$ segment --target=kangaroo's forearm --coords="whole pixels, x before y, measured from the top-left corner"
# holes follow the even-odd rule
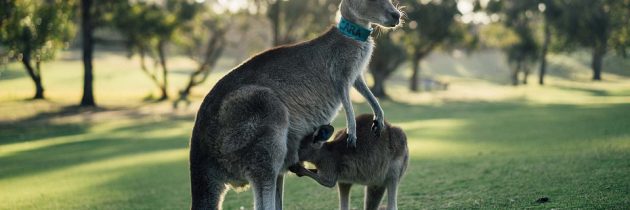
[[[346,88],[343,92],[342,101],[342,105],[345,111],[347,127],[347,133],[350,134],[355,134],[356,129],[356,125],[354,112],[349,93],[350,92],[349,88]]]
[[[384,112],[377,99],[370,90],[362,76],[360,76],[355,80],[354,87],[368,102],[377,118],[382,118],[384,114]]]

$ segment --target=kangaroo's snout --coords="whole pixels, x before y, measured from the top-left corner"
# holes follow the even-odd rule
[[[391,20],[387,22],[389,27],[393,27],[399,24],[400,23],[401,13],[398,11],[394,11],[389,13]]]

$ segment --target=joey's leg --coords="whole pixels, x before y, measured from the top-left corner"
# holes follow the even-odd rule
[[[346,141],[347,141],[348,147],[356,147],[356,142],[357,138],[356,133],[356,125],[354,112],[349,93],[350,92],[349,88],[344,88],[343,93],[342,100],[342,104],[345,111],[347,127],[347,131],[348,137]]]
[[[370,90],[365,82],[365,81],[361,75],[355,80],[354,87],[368,102],[372,109],[374,113],[375,118],[373,123],[372,130],[377,137],[380,136],[381,131],[384,126],[384,112],[377,99]]]
[[[352,184],[344,183],[338,183],[339,201],[339,209],[342,210],[349,210],[350,188],[351,189]]]
[[[382,186],[367,186],[365,187],[364,208],[366,210],[377,210],[380,204],[385,192],[386,188]]]

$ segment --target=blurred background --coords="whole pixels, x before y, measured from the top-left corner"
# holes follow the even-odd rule
[[[621,208],[630,206],[630,104],[630,0],[570,1],[566,0],[394,0],[404,13],[404,24],[393,30],[377,29],[373,35],[376,46],[366,77],[375,95],[379,97],[388,120],[407,132],[411,156],[410,166],[399,192],[400,209],[476,208],[487,209],[528,208]],[[335,24],[339,0],[34,0],[0,0],[0,190],[0,209],[188,209],[190,195],[187,148],[196,112],[204,96],[221,77],[246,59],[271,47],[298,42],[314,38]],[[336,209],[336,191],[319,186],[311,180],[290,176],[286,184],[285,205],[287,209]],[[228,192],[224,205],[225,209],[250,209],[252,200],[250,191],[243,193]],[[357,113],[367,113],[371,110],[358,93],[352,93]],[[355,186],[352,206],[360,209],[362,190]],[[345,125],[342,113],[333,124],[339,131]]]

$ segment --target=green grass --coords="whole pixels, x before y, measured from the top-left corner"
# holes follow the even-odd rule
[[[630,81],[619,75],[621,79],[598,83],[575,82],[555,77],[550,78],[550,85],[513,88],[479,80],[452,77],[450,91],[434,93],[409,93],[393,78],[390,93],[398,102],[382,102],[389,121],[402,127],[408,133],[411,158],[407,173],[401,183],[399,194],[399,209],[518,209],[529,208],[552,209],[621,209],[630,207],[630,94]],[[105,107],[97,110],[78,110],[68,106],[77,102],[80,77],[77,61],[61,61],[50,64],[50,70],[44,72],[50,101],[24,101],[33,91],[18,65],[10,65],[0,84],[0,99],[0,209],[186,209],[189,205],[189,184],[187,158],[187,147],[199,98],[222,73],[215,74],[208,84],[196,91],[197,101],[189,110],[171,111],[169,103],[147,104],[141,101],[154,88],[130,62],[120,57],[105,56],[97,73],[97,98]],[[285,209],[336,209],[336,190],[322,187],[309,179],[289,175],[285,184]],[[227,194],[224,204],[225,209],[252,208],[252,195],[250,190],[238,193],[231,191]],[[356,186],[352,192],[352,207],[362,209],[362,187]],[[369,112],[369,108],[358,98],[355,108],[358,113]],[[186,74],[173,74],[174,85],[181,85]],[[343,127],[343,113],[334,121],[337,129]],[[539,197],[548,197],[550,201],[541,205],[535,202]],[[130,70],[115,70],[125,66],[132,66]]]

